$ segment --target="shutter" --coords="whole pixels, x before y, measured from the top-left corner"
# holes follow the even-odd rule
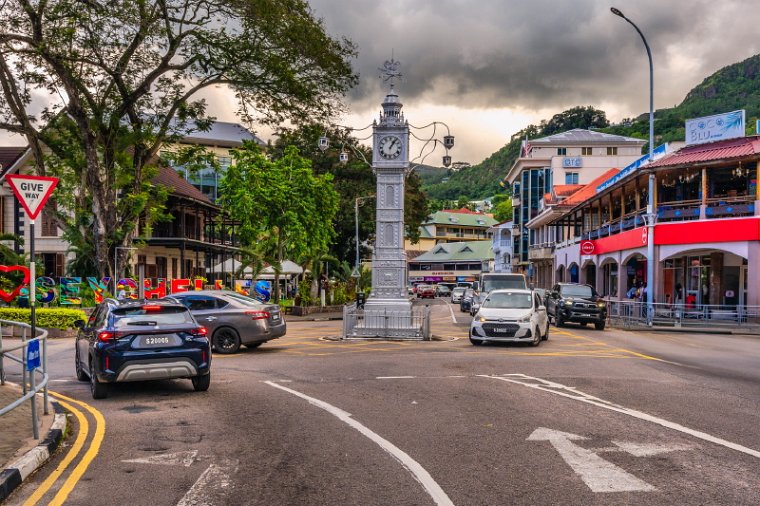
[[[56,253],[55,260],[55,268],[54,272],[56,277],[60,277],[64,276],[65,260],[65,255],[62,253]]]
[[[42,211],[41,228],[41,236],[46,237],[58,237],[58,229],[55,222],[54,216],[55,208],[56,210],[55,202],[48,202]]]

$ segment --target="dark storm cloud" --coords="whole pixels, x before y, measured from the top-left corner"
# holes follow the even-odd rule
[[[311,0],[311,5],[333,35],[344,35],[356,42],[360,53],[355,65],[361,76],[361,82],[348,99],[354,109],[374,108],[382,86],[377,69],[392,53],[403,65],[404,81],[399,88],[403,99],[474,108],[525,108],[531,110],[606,103],[635,114],[646,110],[648,103],[648,65],[643,44],[633,28],[608,10],[612,4],[618,7],[642,29],[652,49],[655,66],[656,107],[671,106],[681,101],[687,91],[715,70],[758,53],[754,18],[755,4],[749,0],[654,0],[628,1],[572,0],[562,1],[540,0],[385,0]]]

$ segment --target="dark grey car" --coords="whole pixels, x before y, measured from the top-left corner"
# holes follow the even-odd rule
[[[208,328],[208,336],[214,350],[223,354],[237,353],[241,344],[253,349],[265,342],[286,335],[286,326],[278,304],[266,304],[233,291],[225,290],[200,290],[173,294],[167,298],[175,300],[186,306],[199,324]]]

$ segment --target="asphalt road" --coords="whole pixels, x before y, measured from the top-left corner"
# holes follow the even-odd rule
[[[52,389],[76,412],[71,417],[75,430],[54,460],[7,502],[22,505],[36,490],[40,504],[63,498],[66,504],[188,505],[193,504],[330,505],[447,504],[760,504],[760,338],[738,336],[646,333],[576,327],[551,328],[551,337],[539,347],[494,345],[472,347],[466,338],[468,316],[438,299],[433,304],[435,342],[335,341],[341,322],[290,322],[287,337],[232,356],[214,355],[212,387],[206,393],[194,393],[189,380],[117,385],[107,400],[92,401],[86,384],[77,382],[73,373],[73,340],[51,342]]]

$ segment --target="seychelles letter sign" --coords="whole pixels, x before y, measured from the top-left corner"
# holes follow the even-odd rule
[[[51,177],[24,175],[9,175],[5,177],[15,195],[23,207],[29,219],[35,220],[58,183],[59,179]]]
[[[745,110],[738,110],[733,112],[687,120],[685,124],[685,136],[687,145],[699,144],[740,137],[744,137],[745,133]]]

